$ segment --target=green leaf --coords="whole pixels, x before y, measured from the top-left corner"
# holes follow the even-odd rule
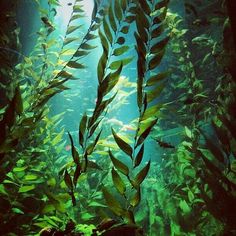
[[[69,34],[82,27],[82,25],[77,25],[79,26],[69,26],[67,29],[66,34]]]
[[[137,141],[136,147],[143,143],[144,141],[147,137],[151,131],[152,127],[156,124],[157,120],[158,119],[154,119],[152,120],[143,126],[142,129],[139,129],[143,131],[141,133],[140,131],[139,137]]]
[[[185,200],[181,200],[179,204],[179,206],[185,215],[186,214],[187,214],[191,212],[191,209]]]
[[[156,84],[164,79],[170,74],[169,71],[164,72],[160,73],[159,73],[155,75],[150,77],[147,81],[146,86],[151,86],[156,85]]]
[[[64,46],[68,44],[77,40],[79,39],[76,37],[69,37],[65,39],[63,43],[63,47]]]
[[[190,129],[186,126],[185,127],[185,132],[188,138],[192,138],[192,133]]]
[[[109,19],[109,24],[110,22],[111,27],[115,33],[117,31],[116,20],[115,22],[114,14],[112,6],[112,4],[110,4],[108,15]]]
[[[20,187],[18,192],[20,193],[24,193],[32,190],[35,189],[35,185],[26,185],[28,186],[24,186]]]
[[[147,91],[147,103],[149,103],[153,101],[153,100],[158,98],[158,97],[162,91],[164,89],[165,85],[164,83],[161,84],[156,86],[154,89]]]
[[[112,90],[117,83],[119,79],[119,77],[123,67],[122,63],[120,66],[115,72],[111,73],[108,74],[105,79],[104,79],[99,87],[99,91],[102,96],[104,96]]]
[[[114,212],[117,216],[122,216],[124,213],[124,208],[123,210],[120,204],[107,189],[108,188],[103,187],[103,190],[102,188],[103,193],[106,203],[110,210]]]
[[[115,158],[111,151],[109,149],[109,155],[111,159],[113,164],[117,170],[118,170],[122,173],[127,176],[129,175],[129,170],[127,166],[122,162]]]
[[[82,43],[80,47],[81,49],[90,50],[95,48],[98,46],[93,46],[87,43]]]
[[[141,198],[141,195],[140,186],[130,200],[130,204],[132,207],[136,207],[140,202]]]
[[[135,163],[134,167],[135,167],[139,166],[142,160],[144,152],[144,144],[143,144],[140,149],[135,159]]]
[[[95,141],[87,147],[86,152],[88,155],[91,155],[94,150],[94,148],[95,148],[98,141],[100,137],[102,130],[100,130],[100,131],[95,139]]]
[[[122,55],[123,54],[129,50],[129,46],[121,46],[123,47],[116,48],[113,53],[113,55],[118,56]]]
[[[111,45],[113,43],[113,39],[112,34],[110,30],[109,26],[106,20],[106,18],[103,19],[103,24],[104,32],[107,38]]]
[[[163,50],[158,53],[159,54],[154,55],[154,57],[150,60],[149,65],[149,70],[152,70],[156,68],[160,63],[164,55],[165,51],[166,50]]]
[[[85,65],[79,63],[75,61],[69,61],[67,64],[67,66],[72,68],[81,69],[86,68],[86,66],[83,66]]]
[[[122,33],[127,34],[129,31],[129,26],[123,26],[121,30]]]
[[[132,155],[133,151],[131,146],[118,136],[112,128],[112,133],[115,140],[117,144],[123,152],[124,152],[131,157],[132,160]]]
[[[119,175],[115,170],[116,169],[112,168],[112,178],[114,185],[120,194],[123,195],[125,194],[126,188],[125,184],[122,179]]]
[[[114,4],[115,14],[115,15],[119,22],[120,20],[121,22],[122,16],[122,10],[120,5],[120,1],[119,0],[115,0]]]
[[[124,66],[130,63],[133,59],[133,57],[129,57],[131,58],[127,58],[122,60],[114,61],[110,64],[109,68],[112,70],[117,70],[120,66],[122,63],[123,65]]]
[[[132,182],[132,185],[135,186],[133,187],[137,189],[139,188],[141,183],[143,182],[147,175],[150,168],[150,160],[147,165],[144,167],[143,168],[136,176]]]

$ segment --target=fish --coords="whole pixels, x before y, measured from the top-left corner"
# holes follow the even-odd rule
[[[173,149],[176,147],[174,146],[169,143],[161,141],[157,139],[154,140],[159,144],[159,146],[163,148],[168,148]]]
[[[48,18],[46,17],[41,17],[41,19],[44,24],[49,30],[51,32],[55,30],[55,28]]]
[[[72,3],[69,3],[66,5],[71,6],[72,6]]]
[[[70,151],[71,149],[71,145],[66,145],[65,148],[66,151]]]

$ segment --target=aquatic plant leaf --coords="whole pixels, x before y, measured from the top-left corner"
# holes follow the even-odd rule
[[[85,112],[80,122],[79,129],[79,143],[81,146],[82,148],[83,146],[84,139],[84,135],[87,125],[87,116]]]
[[[88,33],[87,35],[86,33],[85,39],[88,40],[92,40],[97,38],[98,36],[94,34],[90,33]]]
[[[69,137],[71,144],[71,150],[73,159],[76,164],[79,165],[79,161],[80,159],[79,154],[74,145],[73,140],[73,139],[70,133],[68,132]]]
[[[109,68],[112,70],[117,70],[120,66],[122,64],[124,66],[130,63],[133,59],[133,57],[128,57],[130,58],[121,59],[123,60],[114,61],[110,64]]]
[[[113,73],[109,73],[102,82],[100,86],[99,85],[99,90],[100,90],[99,92],[104,96],[110,92],[114,87],[117,83],[119,79],[119,76],[122,70],[123,66],[123,64],[121,63],[119,68],[114,72]]]
[[[69,26],[67,29],[66,34],[69,34],[82,27],[84,25],[79,25],[77,26]]]
[[[75,61],[69,61],[66,65],[72,68],[81,69],[87,68],[86,67],[86,66],[82,64]]]
[[[192,132],[186,125],[185,128],[185,132],[187,136],[187,137],[192,138]]]
[[[70,22],[74,21],[75,20],[83,17],[83,15],[79,14],[73,14],[72,18],[71,16]]]
[[[153,54],[161,52],[167,44],[169,40],[169,37],[165,37],[165,38],[161,40],[155,44],[151,47],[150,52]]]
[[[164,28],[162,24],[158,25],[151,33],[151,35],[152,39],[154,39],[160,36],[162,36],[160,35],[164,32]]]
[[[142,27],[146,29],[150,28],[149,27],[149,21],[147,17],[144,13],[144,11],[141,11],[143,10],[139,8],[137,11],[137,13],[138,17],[135,17],[137,21],[136,22],[138,28],[141,29]],[[142,37],[141,34],[140,37]]]
[[[115,0],[114,5],[116,19],[117,17],[118,21],[121,21],[122,19],[122,10],[120,5],[120,1],[119,0]]]
[[[74,53],[74,57],[80,57],[88,55],[90,52],[89,51],[81,50],[80,49],[78,50]]]
[[[165,72],[159,73],[150,77],[147,81],[146,86],[150,86],[157,85],[155,84],[163,80],[164,79],[170,74],[169,71],[167,71]]]
[[[91,155],[93,151],[96,146],[102,132],[102,130],[100,130],[100,131],[96,137],[93,143],[88,146],[86,150],[86,153],[89,155]]]
[[[125,38],[123,37],[119,37],[116,42],[117,43],[120,45],[123,45],[125,42]]]
[[[109,155],[111,159],[113,164],[117,170],[118,170],[122,173],[127,176],[129,175],[129,170],[127,166],[122,162],[115,158],[111,151],[109,149]]]
[[[66,168],[64,175],[64,179],[65,183],[70,190],[73,190],[73,185],[71,177],[68,172]]]
[[[147,175],[150,168],[150,160],[147,165],[142,168],[144,169],[140,169],[142,170],[137,174],[132,182],[132,185],[135,186],[133,187],[137,189],[139,188],[141,183],[143,182]]]
[[[158,98],[158,97],[164,88],[166,86],[164,86],[165,84],[163,83],[157,86],[153,90],[149,91],[147,91],[147,102],[149,103],[153,101],[154,99]]]
[[[123,47],[116,48],[113,53],[114,56],[119,56],[123,54],[129,50],[129,46],[121,46]]]
[[[95,48],[98,46],[93,46],[87,43],[82,43],[80,47],[81,49],[90,50]]]
[[[139,136],[138,141],[137,139],[136,147],[143,143],[144,141],[147,137],[151,131],[151,130],[156,123],[157,121],[157,119],[153,119],[155,120],[151,120],[151,122],[148,122],[146,126],[142,128],[143,131],[142,132]]]
[[[111,128],[112,129],[112,133],[115,140],[118,146],[119,146],[121,150],[131,157],[132,160],[132,155],[133,151],[132,147],[117,135],[113,129]]]
[[[107,52],[105,48],[104,47],[104,51],[100,59],[99,60],[97,68],[97,74],[99,83],[101,83],[103,79],[104,75],[104,70],[105,70],[108,58],[108,50]]]
[[[81,12],[79,13],[84,12],[82,6],[83,5],[74,5],[73,9],[73,13],[76,13]]]
[[[117,31],[116,20],[115,22],[114,14],[112,6],[112,5],[111,3],[108,11],[109,22],[111,26],[111,27],[115,33]]]
[[[60,71],[60,72],[56,74],[56,77],[69,78],[73,77],[73,75],[72,74],[68,72],[63,70],[64,71]]]
[[[20,87],[18,86],[16,86],[15,93],[13,100],[15,104],[15,110],[17,114],[22,114],[23,110],[23,103],[21,94]]]
[[[160,63],[164,55],[165,51],[166,50],[164,50],[160,51],[157,55],[156,53],[153,58],[149,61],[149,70],[152,70],[156,68]]]
[[[148,31],[145,27],[144,28],[142,23],[141,21],[142,19],[138,17],[136,20],[138,33],[141,38],[143,42],[147,43],[149,35],[148,37]]]
[[[113,41],[112,33],[111,32],[108,24],[106,18],[103,19],[103,24],[104,32],[107,38],[110,43],[111,45]]]
[[[143,92],[143,77],[138,77],[137,84],[137,103],[140,110],[141,110],[141,108],[143,104],[143,97],[144,99]]]
[[[108,188],[103,187],[102,190],[106,203],[110,210],[114,212],[117,216],[122,216],[124,213],[124,208],[123,210],[119,202],[114,197],[107,189]]]
[[[169,2],[169,0],[163,0],[159,2],[155,5],[155,10],[158,10],[164,7],[168,7],[167,6]]]
[[[227,154],[231,153],[230,152],[230,139],[229,139],[227,131],[222,127],[218,127],[215,123],[216,122],[212,122],[212,125],[218,138],[222,145],[222,147]]]
[[[134,35],[136,39],[137,45],[139,46],[136,46],[136,50],[139,56],[139,60],[144,63],[145,61],[146,49],[145,43],[143,42],[141,38],[137,32],[135,32]]]
[[[102,119],[98,120],[100,121],[95,122],[92,126],[90,130],[89,137],[90,138],[96,130]]]
[[[142,160],[144,152],[144,144],[143,144],[140,149],[137,155],[136,154],[135,163],[134,167],[135,167],[139,166]]]
[[[131,198],[130,201],[130,205],[133,207],[135,207],[140,203],[141,199],[141,192],[140,187],[138,187],[136,192],[135,193]]]
[[[179,206],[181,210],[182,210],[184,214],[187,214],[191,212],[191,208],[187,203],[185,200],[180,200]]]
[[[75,189],[77,184],[77,183],[80,176],[82,172],[81,173],[81,168],[80,164],[77,164],[76,167],[73,177],[73,182]]]
[[[35,185],[26,185],[21,187],[20,187],[18,191],[19,193],[23,193],[28,192],[34,189],[35,189]]]
[[[129,31],[129,26],[123,26],[121,30],[121,31],[123,34],[127,34]]]
[[[236,138],[236,124],[235,126],[234,122],[230,121],[229,119],[222,115],[220,116],[219,117],[220,121],[225,125],[230,133],[235,140]]]
[[[120,194],[123,195],[125,194],[126,188],[125,184],[122,179],[113,167],[112,170],[112,178],[114,185]]]
[[[63,45],[63,46],[68,45],[68,44],[77,40],[79,39],[76,37],[68,37],[64,40]]]
[[[152,118],[157,119],[157,115],[159,111],[162,106],[162,104],[156,104],[158,105],[154,105],[146,109],[142,117],[141,116],[141,121],[143,121],[151,117],[154,117]]]
[[[150,7],[147,1],[141,1],[139,2],[141,6],[141,7],[147,15],[150,15],[151,11]]]
[[[225,159],[224,154],[223,154],[221,149],[210,140],[212,139],[209,139],[202,131],[201,133],[203,136],[206,142],[206,146],[214,156],[219,162],[224,163],[225,161]]]
[[[62,137],[64,133],[64,130],[61,131],[61,132],[56,135],[56,136],[51,142],[53,146],[57,145],[61,140],[62,142]]]

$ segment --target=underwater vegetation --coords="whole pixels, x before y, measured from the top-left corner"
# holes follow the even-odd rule
[[[232,11],[235,5],[233,0],[195,0],[191,1],[167,0],[120,0],[108,1],[60,0],[4,1],[0,1],[0,164],[0,235],[70,235],[139,236],[144,235],[157,236],[191,236],[236,235],[236,87],[236,37],[233,28],[236,23],[236,18]],[[22,15],[36,22],[27,21]]]

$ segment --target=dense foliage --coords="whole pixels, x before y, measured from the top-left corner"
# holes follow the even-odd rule
[[[227,1],[193,1],[193,3],[179,1],[157,0],[139,1],[133,0],[95,1],[90,23],[87,28],[84,22],[85,14],[82,0],[76,0],[68,5],[72,8],[64,36],[59,40],[55,18],[59,4],[57,0],[49,0],[46,6],[35,0],[40,18],[40,28],[37,33],[37,42],[30,55],[26,56],[19,53],[20,45],[18,38],[19,29],[14,24],[16,4],[2,4],[4,15],[0,17],[0,22],[4,30],[0,30],[0,61],[2,66],[0,76],[5,79],[0,83],[3,100],[0,109],[0,235],[190,235],[233,235],[236,231],[235,219],[236,215],[236,174],[235,147],[236,141],[235,106],[235,47],[229,19],[227,13]],[[92,108],[77,106],[81,113],[77,132],[65,132],[70,129],[63,122],[66,112],[53,114],[53,104],[50,100],[60,94],[70,93],[70,83],[79,86],[79,77],[93,67],[86,58],[99,54],[99,58],[96,64],[96,73],[87,79],[96,80],[96,98]],[[130,125],[108,117],[117,110],[124,111],[135,107],[137,115]],[[147,155],[150,141],[156,149],[149,160]],[[135,71],[134,79],[127,71],[133,64]],[[121,90],[121,82],[131,91]],[[179,13],[180,2],[185,13]],[[79,90],[87,89],[81,86]]]

